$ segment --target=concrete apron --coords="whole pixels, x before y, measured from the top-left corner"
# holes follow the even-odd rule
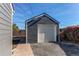
[[[34,56],[32,49],[30,45],[31,44],[17,44],[19,45],[15,48],[12,56]]]
[[[66,56],[65,52],[63,50],[58,44],[52,43],[37,43],[35,44],[31,44],[32,50],[33,50],[33,54],[36,56]]]

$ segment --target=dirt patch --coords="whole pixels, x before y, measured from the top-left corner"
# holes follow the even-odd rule
[[[13,56],[32,56],[33,54],[32,50],[30,46],[30,44],[18,44],[17,48],[16,46],[14,53],[13,51]]]

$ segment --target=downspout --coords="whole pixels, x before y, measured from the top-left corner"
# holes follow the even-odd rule
[[[26,34],[25,32],[26,36],[26,45],[28,43],[27,32],[27,21],[25,21],[25,30]]]
[[[11,19],[12,17],[11,22],[11,50],[12,50],[12,44],[13,32],[13,28],[12,30],[13,26],[13,17],[14,11],[13,13],[14,9],[13,11],[13,6],[14,5],[10,4],[11,6],[12,12]],[[11,51],[11,55],[12,55],[12,51]]]
[[[60,38],[60,34],[59,23],[58,25],[58,42],[61,42]]]

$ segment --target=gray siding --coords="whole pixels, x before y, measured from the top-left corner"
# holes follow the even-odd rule
[[[11,32],[11,28],[12,14],[12,8],[11,4],[7,3],[0,3],[0,55],[11,55],[11,50],[12,46],[11,48],[12,43]]]
[[[53,24],[51,25],[55,24],[57,26],[57,30],[59,29],[57,24],[53,22],[50,20],[48,20],[50,19],[46,17],[42,17],[41,20],[31,26],[28,27],[27,25],[27,34],[26,33],[28,41],[31,43],[36,43],[37,42],[37,38],[38,34],[37,35],[38,30],[37,32],[38,29],[37,28],[38,24]],[[28,25],[30,24],[26,24]],[[57,32],[57,33],[58,33],[59,32]]]
[[[27,33],[28,31],[27,35],[29,36],[27,36],[29,44],[30,43],[36,43],[37,41],[37,25],[35,24],[32,26],[27,28]]]

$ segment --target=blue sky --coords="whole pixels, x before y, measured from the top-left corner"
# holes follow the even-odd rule
[[[71,4],[65,3],[61,4],[57,3],[50,3],[52,4],[48,3],[50,4],[46,3],[36,3],[38,4],[30,3],[15,3],[13,4],[14,12],[13,19],[13,23],[17,24],[17,25],[20,29],[24,29],[25,27],[25,20],[27,20],[32,17],[38,15],[42,13],[46,13],[50,15],[50,16],[54,18],[58,21],[60,22],[60,28],[61,28],[74,25],[79,25],[79,4]]]

